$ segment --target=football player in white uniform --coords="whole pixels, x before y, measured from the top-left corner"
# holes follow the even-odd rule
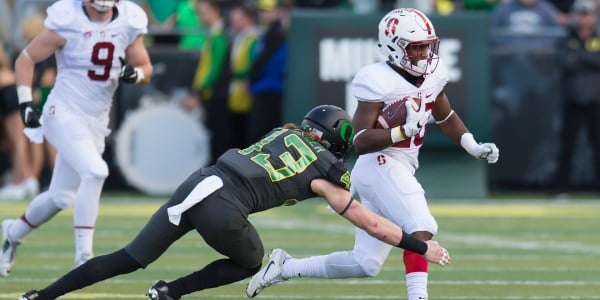
[[[430,240],[437,231],[437,223],[428,208],[423,189],[414,175],[418,165],[418,154],[426,132],[426,120],[431,116],[449,138],[459,144],[472,156],[494,164],[499,159],[499,150],[494,143],[479,144],[451,107],[443,89],[448,80],[448,71],[438,54],[439,40],[429,19],[420,11],[408,7],[393,10],[383,17],[379,25],[379,45],[387,60],[365,66],[354,78],[352,84],[352,93],[359,102],[353,120],[357,133],[353,142],[359,155],[352,172],[352,187],[360,195],[362,203],[371,210],[393,221],[420,240]],[[345,278],[377,276],[392,247],[370,237],[365,231],[356,228],[354,250],[300,259],[293,259],[281,249],[275,249],[270,256],[271,261],[265,266],[276,266],[263,269],[252,278],[247,289],[248,296],[253,297],[265,287],[295,277]],[[407,292],[409,300],[427,299],[428,263],[420,254],[404,250]],[[412,98],[421,104],[419,111],[408,109],[407,124],[389,129],[375,129],[378,116],[385,105],[407,97]]]
[[[108,174],[108,167],[102,156],[105,145],[105,136],[109,133],[108,120],[114,92],[120,82],[142,84],[149,82],[152,72],[150,59],[141,36],[147,33],[147,16],[139,6],[129,1],[85,0],[59,0],[48,8],[43,30],[26,46],[17,59],[15,65],[19,105],[25,126],[33,131],[41,131],[43,135],[57,150],[51,182],[48,190],[34,198],[25,212],[18,219],[2,221],[2,246],[0,254],[0,276],[8,276],[15,261],[16,249],[26,235],[64,209],[74,205],[75,253],[75,265],[79,265],[93,257],[93,237],[102,187]],[[41,114],[32,102],[31,86],[35,64],[44,60],[52,54],[56,55],[57,69],[56,81]]]

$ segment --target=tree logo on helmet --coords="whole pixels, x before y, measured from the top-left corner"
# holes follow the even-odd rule
[[[390,18],[387,22],[385,31],[384,32],[385,36],[387,37],[391,37],[395,35],[397,26],[399,24],[399,20],[396,18]]]

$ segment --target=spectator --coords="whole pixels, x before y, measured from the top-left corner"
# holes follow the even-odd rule
[[[336,8],[347,4],[343,2],[349,1],[352,2],[357,0],[295,0],[294,3],[296,7],[305,8],[320,8],[318,9],[327,8]]]
[[[61,0],[52,4],[47,11],[47,17],[44,22],[45,28],[22,50],[15,63],[17,93],[23,124],[33,133],[29,135],[32,140],[46,138],[58,150],[49,189],[34,198],[24,213],[18,219],[7,219],[2,222],[2,246],[0,250],[0,276],[8,276],[15,262],[16,252],[24,237],[63,210],[73,205],[73,225],[75,233],[75,266],[79,265],[93,257],[93,239],[102,188],[108,175],[108,167],[102,156],[105,144],[105,137],[110,131],[107,127],[114,94],[120,82],[144,85],[151,79],[152,67],[142,36],[147,32],[147,16],[140,7],[129,1],[105,1],[104,2]],[[55,54],[58,68],[57,81],[41,114],[33,101],[32,84],[35,65]]]
[[[224,29],[223,12],[220,2],[216,0],[197,0],[196,5],[198,16],[208,31],[204,44],[201,50],[200,60],[192,84],[193,93],[184,99],[182,104],[185,109],[191,110],[202,106],[206,113],[206,125],[211,134],[211,162],[227,150],[232,143],[231,114],[227,108],[230,75],[229,71],[230,43],[227,35]]]
[[[229,89],[229,96],[228,107],[233,115],[233,135],[234,147],[246,147],[250,141],[248,134],[248,114],[252,105],[252,96],[250,92],[250,84],[248,80],[250,69],[255,59],[255,49],[258,36],[258,31],[255,20],[255,11],[248,6],[240,5],[236,5],[230,12],[230,19],[231,29],[233,34],[231,56],[231,68],[232,76]]]
[[[173,30],[177,21],[177,14],[178,4],[186,2],[189,0],[171,0],[167,1],[161,0],[143,0],[142,6],[148,16],[150,28],[153,34],[153,42],[156,44],[174,44],[178,41],[178,36]]]
[[[11,40],[12,33],[11,30],[13,22],[13,7],[14,5],[13,0],[0,0],[0,42],[6,43]],[[3,45],[5,51],[9,51],[8,47],[5,45]]]
[[[545,97],[549,86],[548,81],[536,80],[537,74],[546,71],[545,76],[551,78],[558,75],[558,68],[553,68],[546,70],[541,62],[555,59],[557,43],[564,34],[564,27],[559,24],[557,9],[545,0],[511,0],[497,4],[491,13],[490,21],[491,31],[491,50],[494,54],[492,76],[496,82],[493,93],[496,107],[498,111],[504,111],[514,116],[520,104],[531,98]]]
[[[179,32],[179,50],[200,50],[204,44],[205,36],[205,29],[196,12],[196,0],[180,1],[177,6],[175,27]]]
[[[408,7],[417,9],[427,15],[435,12],[435,5],[437,0],[396,0],[395,3],[396,7]]]
[[[600,17],[600,0],[595,0],[596,8],[596,31],[599,32],[600,32],[600,22],[598,21]]]
[[[289,23],[289,11],[292,7],[290,2],[283,0],[259,0],[257,4],[260,22],[263,27],[263,32],[258,41],[256,59],[250,73],[251,90],[253,98],[253,104],[249,116],[249,131],[251,140],[257,140],[271,128],[280,125],[282,113],[285,74],[287,67],[287,49],[286,36]]]
[[[503,1],[504,0],[464,0],[463,3],[463,9],[467,11],[490,11],[499,3]]]
[[[12,64],[2,43],[0,43],[0,113],[2,117],[2,125],[5,137],[7,138],[11,163],[10,181],[6,183],[0,190],[0,200],[24,200],[25,198],[32,197],[38,193],[39,189],[39,185],[38,178],[34,175],[34,171],[28,149],[28,142],[23,132],[24,127],[20,115],[18,105],[17,92],[15,82],[15,75],[12,68]]]
[[[600,187],[600,56],[600,37],[596,29],[597,18],[596,13],[596,4],[589,0],[577,0],[573,8],[573,23],[569,30],[568,38],[561,45],[560,58],[563,65],[562,81],[564,85],[564,102],[562,106],[562,133],[560,137],[560,149],[558,159],[558,166],[554,181],[554,193],[558,196],[562,196],[570,191],[570,181],[572,172],[573,158],[576,149],[577,139],[583,128],[587,129],[588,139],[592,148],[593,162],[596,178],[593,186]]]
[[[559,23],[564,26],[568,26],[571,21],[571,15],[570,13],[572,9],[573,4],[576,0],[548,0],[549,2],[555,6],[558,12],[558,15]]]
[[[553,49],[556,44],[557,38],[563,35],[564,31],[559,22],[559,15],[557,9],[545,0],[513,0],[498,4],[492,11],[491,17],[492,45],[506,47],[512,49],[526,50],[533,49]]]

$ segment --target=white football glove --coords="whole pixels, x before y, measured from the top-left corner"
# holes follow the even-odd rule
[[[406,120],[405,124],[401,127],[404,134],[406,138],[414,136],[420,132],[422,128],[428,121],[428,116],[426,113],[424,102],[416,108],[418,104],[413,100],[405,101],[405,105],[407,113]]]
[[[472,134],[467,132],[461,136],[461,145],[469,154],[478,159],[486,160],[490,164],[496,163],[499,158],[499,150],[494,143],[483,143],[481,144],[476,142]]]

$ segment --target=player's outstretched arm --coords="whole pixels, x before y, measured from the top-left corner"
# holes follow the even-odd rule
[[[315,193],[324,197],[331,207],[337,212],[356,226],[364,230],[372,236],[391,245],[418,253],[424,256],[430,262],[444,266],[450,263],[451,259],[446,249],[433,241],[424,242],[415,238],[405,232],[397,225],[385,218],[372,212],[353,199],[348,191],[335,185],[328,181],[323,179],[316,179],[311,182],[311,187]]]
[[[497,162],[499,158],[499,148],[493,143],[478,143],[474,138],[465,125],[458,114],[454,112],[451,107],[448,99],[444,92],[441,92],[437,97],[432,114],[437,123],[445,134],[452,140],[463,147],[467,153],[478,159],[487,160],[487,162],[491,164]]]

